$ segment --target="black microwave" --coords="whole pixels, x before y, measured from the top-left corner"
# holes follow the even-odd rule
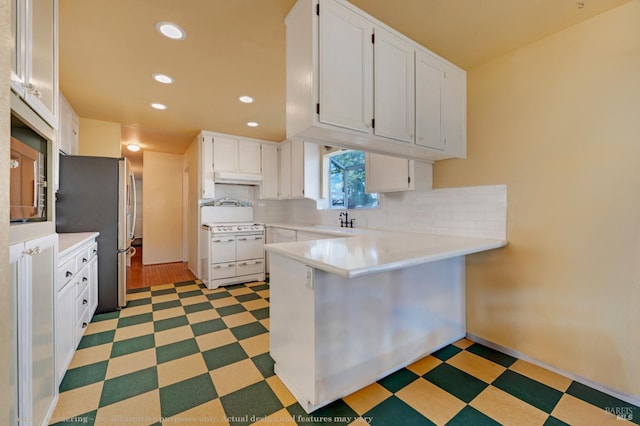
[[[45,221],[47,213],[47,140],[42,137],[23,123],[12,116],[11,131],[10,162],[10,222],[30,222]]]

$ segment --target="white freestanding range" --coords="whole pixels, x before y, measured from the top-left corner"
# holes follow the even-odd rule
[[[201,266],[200,277],[210,290],[220,286],[255,281],[261,281],[265,279],[265,255],[264,250],[265,228],[263,224],[257,224],[253,222],[253,207],[236,205],[222,205],[218,206],[202,206],[201,211],[202,230],[201,235]]]

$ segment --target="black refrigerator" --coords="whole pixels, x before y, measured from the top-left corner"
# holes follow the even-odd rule
[[[97,240],[98,250],[98,305],[96,313],[102,313],[114,311],[126,305],[127,259],[134,238],[135,222],[135,179],[128,160],[121,158],[61,155],[59,163],[59,188],[56,194],[56,233],[99,232]]]

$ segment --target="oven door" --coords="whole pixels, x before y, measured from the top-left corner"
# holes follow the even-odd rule
[[[218,236],[212,233],[211,243],[210,264],[217,264],[222,263],[235,262],[236,258],[236,237],[232,235]]]
[[[264,259],[264,233],[258,234],[237,235],[236,239],[236,257],[237,261],[256,259]]]

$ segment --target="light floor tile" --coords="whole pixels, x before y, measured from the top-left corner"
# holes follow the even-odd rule
[[[474,342],[466,338],[463,338],[453,343],[453,345],[461,349],[465,349],[473,344]]]
[[[115,331],[114,341],[119,341],[151,334],[154,332],[154,327],[152,322],[148,322],[130,326],[119,328]]]
[[[153,285],[155,286],[151,287],[151,291],[163,290],[168,289],[175,288],[175,284],[173,283],[166,283],[168,284]]]
[[[624,420],[617,420],[615,415],[572,396],[568,394],[564,394],[554,409],[551,414],[558,419],[570,425],[599,426],[608,426],[618,425],[616,426],[632,425],[631,422]]]
[[[127,301],[138,300],[147,298],[151,298],[151,292],[149,291],[144,291],[146,292],[131,293],[127,294]]]
[[[180,358],[161,364],[157,365],[158,377],[158,384],[160,388],[166,386],[209,372],[201,354],[197,353],[192,355]]]
[[[270,328],[270,322],[269,318],[265,318],[265,319],[259,321],[268,331]]]
[[[153,296],[153,300],[152,298],[153,303],[161,303],[175,300],[179,300],[179,295],[176,293],[168,293],[170,294],[165,294],[161,295]]]
[[[199,295],[201,296],[195,296],[183,298],[181,299],[181,303],[183,306],[187,306],[200,303],[207,303],[211,301],[204,295]]]
[[[474,408],[502,424],[509,425],[536,426],[543,425],[548,417],[548,414],[529,404],[495,387],[490,385],[475,398],[471,401],[470,405]]]
[[[229,329],[224,329],[211,333],[209,333],[196,337],[196,341],[201,352],[211,349],[217,348],[238,341]]]
[[[173,426],[177,425],[182,426],[199,426],[213,424],[223,426],[228,426],[227,416],[219,399],[214,399],[191,409],[187,410],[165,419],[162,424],[164,426]]]
[[[253,293],[253,290],[244,286],[243,287],[232,289],[228,290],[228,291],[231,295],[235,296]]]
[[[162,346],[167,344],[182,341],[194,337],[192,329],[188,324],[183,326],[177,327],[157,332],[154,334],[156,347]]]
[[[115,330],[117,327],[118,321],[118,317],[113,319],[89,323],[84,335],[88,335],[92,334],[106,331]]]
[[[215,308],[219,308],[228,306],[238,304],[238,301],[233,297],[224,297],[226,298],[214,299],[210,301],[213,307]]]
[[[357,417],[353,422],[349,423],[349,426],[363,426],[371,424],[363,418],[361,417]]]
[[[445,361],[449,364],[487,383],[491,383],[507,369],[500,365],[467,351],[462,351]]]
[[[183,307],[180,306],[178,307],[158,310],[153,312],[153,320],[158,321],[164,319],[172,318],[185,315],[185,312]]]
[[[190,324],[196,324],[201,322],[208,321],[215,319],[220,318],[220,316],[216,310],[212,309],[208,309],[206,310],[200,311],[192,313],[186,315]]]
[[[137,396],[125,399],[116,403],[100,408],[96,415],[95,426],[111,426],[119,424],[136,425],[144,425],[153,424],[158,422],[162,419],[161,412],[159,390],[156,389]]]
[[[562,392],[565,392],[571,384],[573,380],[555,373],[530,363],[522,360],[518,360],[508,368],[511,370],[517,372],[525,376],[547,385]]]
[[[120,318],[124,318],[133,316],[152,312],[152,304],[146,304],[144,305],[129,307],[122,309],[119,316]]]
[[[252,426],[258,426],[256,425],[265,426],[269,425],[272,426],[276,426],[284,425],[282,426],[291,425],[297,425],[298,423],[294,420],[295,416],[291,415],[286,409],[282,409],[252,424]]]
[[[269,338],[269,333],[264,333],[239,341],[240,344],[250,358],[264,353],[269,352],[269,347],[270,343]]]
[[[155,348],[148,349],[113,358],[109,360],[106,373],[105,379],[109,379],[127,374],[155,366],[157,363],[156,353]]]
[[[418,379],[398,391],[395,395],[417,411],[437,424],[445,424],[450,420],[461,410],[465,407],[465,403],[439,387],[424,379]]]
[[[231,393],[235,391],[264,380],[263,376],[250,359],[246,359],[216,369],[210,372],[215,388],[219,396],[223,396]]]
[[[230,328],[235,327],[246,324],[256,321],[256,318],[249,312],[246,311],[226,316],[223,316],[222,319],[226,325]]]
[[[430,355],[429,355],[407,366],[407,369],[421,376],[425,374],[434,368],[442,363],[442,361]]]
[[[284,407],[287,407],[296,402],[295,398],[281,380],[278,376],[274,375],[265,380],[276,395]]]
[[[103,382],[99,382],[93,384],[74,389],[60,393],[57,405],[51,419],[51,423],[59,422],[80,416],[82,414],[95,410],[99,405],[103,386]]]
[[[242,305],[248,310],[255,310],[263,308],[269,307],[269,302],[263,299],[257,299],[253,300],[242,302]]]
[[[343,400],[355,411],[360,415],[365,413],[392,395],[392,393],[378,383],[374,383],[343,398]]]
[[[200,287],[196,284],[191,284],[193,285],[177,286],[175,287],[177,292],[180,293],[188,292],[193,291],[199,291],[200,289]]]
[[[68,369],[75,368],[95,363],[101,361],[108,360],[110,357],[113,344],[111,343],[104,344],[80,349],[76,351],[69,365]]]
[[[268,298],[269,296],[269,290],[265,289],[257,292],[255,293],[257,294],[263,298]]]

